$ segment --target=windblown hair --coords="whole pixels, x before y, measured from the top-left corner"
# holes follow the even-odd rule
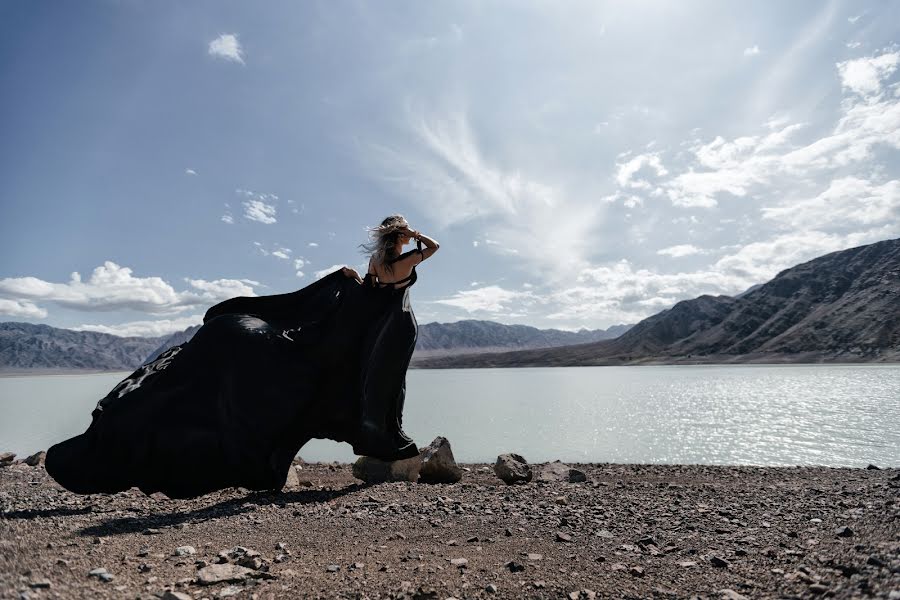
[[[378,263],[383,265],[388,271],[392,271],[391,260],[397,257],[396,244],[402,228],[408,227],[408,223],[402,215],[397,214],[389,216],[383,220],[380,226],[368,228],[370,242],[360,245],[364,252],[370,256]]]

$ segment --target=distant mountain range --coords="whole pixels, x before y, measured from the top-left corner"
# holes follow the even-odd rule
[[[704,295],[692,300],[687,300],[642,321],[616,339],[564,347],[488,354],[421,358],[414,365],[427,368],[474,367],[561,366],[667,363],[790,362],[825,362],[900,361],[900,238],[832,253],[783,271],[767,283],[751,288],[737,297]]]
[[[0,324],[0,372],[56,371],[79,370],[110,371],[132,370],[153,359],[170,347],[189,341],[201,326],[197,325],[167,336],[147,338],[143,337],[120,337],[108,334],[82,331],[76,331],[26,323],[7,322]],[[613,338],[627,330],[629,326],[620,325],[605,329],[571,332],[553,329],[541,329],[519,325],[506,325],[488,321],[467,320],[448,324],[432,323],[420,325],[416,356],[444,356],[462,352],[488,352],[501,350],[548,347]]]
[[[0,326],[0,371],[75,370],[114,371],[131,370],[142,364],[147,357],[165,338],[121,337],[109,334],[86,331],[76,331],[35,324],[16,322],[2,322]]]

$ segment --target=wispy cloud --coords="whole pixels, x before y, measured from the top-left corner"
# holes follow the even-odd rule
[[[760,50],[757,44],[753,46],[744,49],[743,54],[746,57],[755,56],[760,54]]]
[[[665,255],[676,258],[703,253],[702,249],[690,244],[682,244],[661,249],[657,251],[657,255]]]
[[[244,209],[244,217],[249,220],[259,222],[265,224],[273,224],[277,222],[276,215],[276,209],[274,205],[268,204],[260,200],[246,200],[242,202]]]
[[[46,318],[48,314],[46,310],[29,301],[4,298],[0,298],[0,315],[4,315],[21,318],[30,318],[41,319]]]
[[[239,42],[236,34],[222,34],[210,42],[209,41],[208,50],[209,55],[242,64],[244,64],[243,50]]]

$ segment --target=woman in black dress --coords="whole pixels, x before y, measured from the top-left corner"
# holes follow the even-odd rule
[[[356,452],[389,460],[415,455],[415,445],[400,429],[406,372],[416,337],[415,319],[409,305],[408,288],[415,280],[415,266],[437,250],[438,243],[410,229],[404,218],[394,214],[372,231],[372,259],[364,281],[353,269],[342,268],[295,292],[269,296],[232,298],[208,309],[203,325],[189,342],[170,348],[119,383],[95,408],[87,431],[48,449],[46,471],[61,485],[77,493],[112,493],[136,487],[149,494],[158,491],[174,498],[194,497],[222,488],[240,486],[255,490],[281,489],[297,451],[313,437],[351,442]],[[400,254],[403,245],[416,238],[418,249]]]

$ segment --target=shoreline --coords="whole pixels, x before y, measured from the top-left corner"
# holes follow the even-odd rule
[[[878,366],[891,367],[900,366],[900,360],[805,360],[774,360],[770,362],[752,360],[730,361],[701,361],[694,359],[672,360],[667,361],[657,360],[650,360],[626,362],[614,362],[597,364],[549,365],[524,364],[520,365],[495,365],[487,364],[480,366],[429,366],[417,365],[414,358],[409,368],[419,370],[473,369],[496,368],[512,369],[525,368],[607,367],[680,366],[729,366],[755,366],[760,367],[773,366]],[[106,374],[116,374],[129,375],[135,370],[106,370],[92,369],[42,368],[40,369],[22,369],[0,370],[0,378],[60,376]],[[432,361],[434,357],[425,357],[421,361]],[[484,353],[485,357],[492,353]]]
[[[0,595],[79,598],[155,598],[173,591],[192,598],[432,598],[681,598],[884,597],[900,588],[900,469],[570,463],[588,476],[582,483],[536,482],[507,486],[495,476],[491,463],[461,463],[464,478],[455,484],[386,483],[367,486],[353,476],[349,463],[297,463],[295,486],[270,494],[232,488],[187,501],[145,495],[134,489],[114,495],[80,496],[64,491],[41,468],[18,464],[0,469]],[[210,566],[233,580],[209,582]]]

